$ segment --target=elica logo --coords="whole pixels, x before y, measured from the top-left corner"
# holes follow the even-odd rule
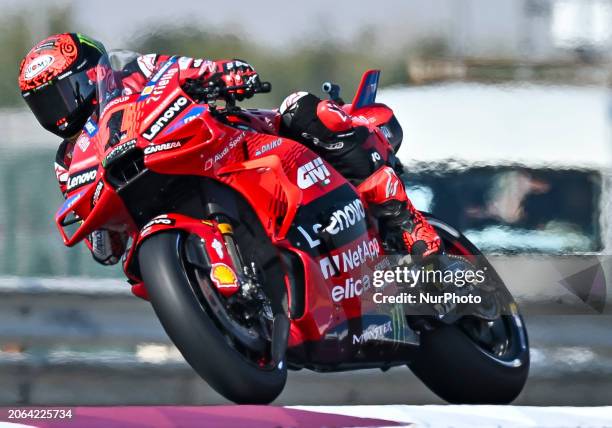
[[[153,154],[161,151],[165,151],[170,150],[181,147],[181,143],[177,141],[175,142],[164,143],[159,145],[147,146],[144,150],[144,154],[147,155]]]
[[[24,78],[27,80],[34,78],[48,68],[54,61],[54,57],[50,55],[42,55],[33,62],[29,64],[24,73]]]
[[[365,291],[369,289],[371,285],[370,281],[370,277],[368,275],[364,275],[361,279],[354,280],[353,278],[347,278],[344,285],[337,285],[332,288],[331,294],[332,300],[336,303],[338,303],[345,299],[348,299],[361,296]]]
[[[96,179],[97,173],[97,167],[80,172],[73,176],[69,177],[67,184],[67,190],[73,190],[84,185],[88,184],[92,182]]]
[[[186,108],[189,102],[187,98],[180,96],[168,107],[142,135],[146,139],[151,142],[168,124]]]
[[[330,222],[325,227],[319,223],[312,225],[312,235],[306,230],[302,226],[298,226],[298,230],[304,237],[312,249],[321,243],[317,236],[322,229],[332,235],[336,235],[339,233],[349,229],[365,218],[365,209],[360,199],[355,199],[340,209],[333,212],[330,218]]]
[[[329,178],[331,174],[324,164],[320,157],[298,168],[297,173],[297,184],[300,189],[306,189],[319,182],[325,185],[329,184],[330,182]]]

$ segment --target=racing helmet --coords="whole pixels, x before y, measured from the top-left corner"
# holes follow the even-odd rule
[[[19,86],[24,99],[41,125],[49,131],[63,138],[68,138],[78,133],[83,127],[96,108],[96,94],[95,69],[101,57],[106,55],[104,45],[79,33],[64,33],[51,36],[41,41],[30,50],[21,63],[19,73]]]

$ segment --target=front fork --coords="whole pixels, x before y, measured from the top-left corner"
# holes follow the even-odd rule
[[[212,216],[218,224],[218,228],[223,237],[226,248],[236,270],[243,274],[243,278],[240,291],[244,297],[261,300],[263,299],[268,300],[264,293],[257,273],[257,269],[255,263],[246,264],[242,256],[233,234],[233,228],[226,217],[221,215]],[[262,303],[263,315],[270,320],[272,320],[270,360],[276,364],[282,364],[288,344],[288,339],[290,327],[290,321],[286,314],[282,312],[273,314],[269,301]]]

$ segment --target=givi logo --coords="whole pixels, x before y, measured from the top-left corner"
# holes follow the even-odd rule
[[[306,189],[319,182],[325,185],[330,183],[329,177],[331,175],[329,171],[323,163],[322,159],[319,157],[298,168],[297,173],[297,183],[299,188]]]

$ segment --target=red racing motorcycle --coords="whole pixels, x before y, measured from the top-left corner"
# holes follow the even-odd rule
[[[326,372],[407,365],[429,388],[447,401],[459,403],[508,403],[521,392],[528,373],[529,355],[526,329],[511,295],[478,249],[457,230],[432,216],[427,216],[443,240],[447,255],[488,269],[488,303],[472,313],[452,317],[411,315],[404,305],[380,300],[380,294],[400,294],[401,284],[374,285],[374,272],[396,267],[384,244],[377,219],[373,217],[355,187],[316,154],[296,141],[279,136],[280,115],[276,110],[244,109],[237,106],[234,93],[238,88],[252,94],[270,91],[269,83],[253,83],[231,88],[213,84],[187,89],[179,85],[179,58],[171,58],[152,77],[140,94],[124,95],[108,71],[98,78],[99,115],[89,120],[76,144],[69,172],[67,198],[55,216],[65,244],[71,247],[99,228],[129,233],[130,241],[122,266],[136,296],[149,300],[168,335],[194,370],[218,392],[236,403],[270,403],[282,392],[289,368]],[[370,138],[391,160],[398,147],[399,127],[391,109],[375,102],[379,71],[367,71],[352,102],[341,107],[351,114],[361,116],[377,127]],[[326,85],[332,97],[338,99],[337,86]],[[106,67],[114,60],[105,56]]]

